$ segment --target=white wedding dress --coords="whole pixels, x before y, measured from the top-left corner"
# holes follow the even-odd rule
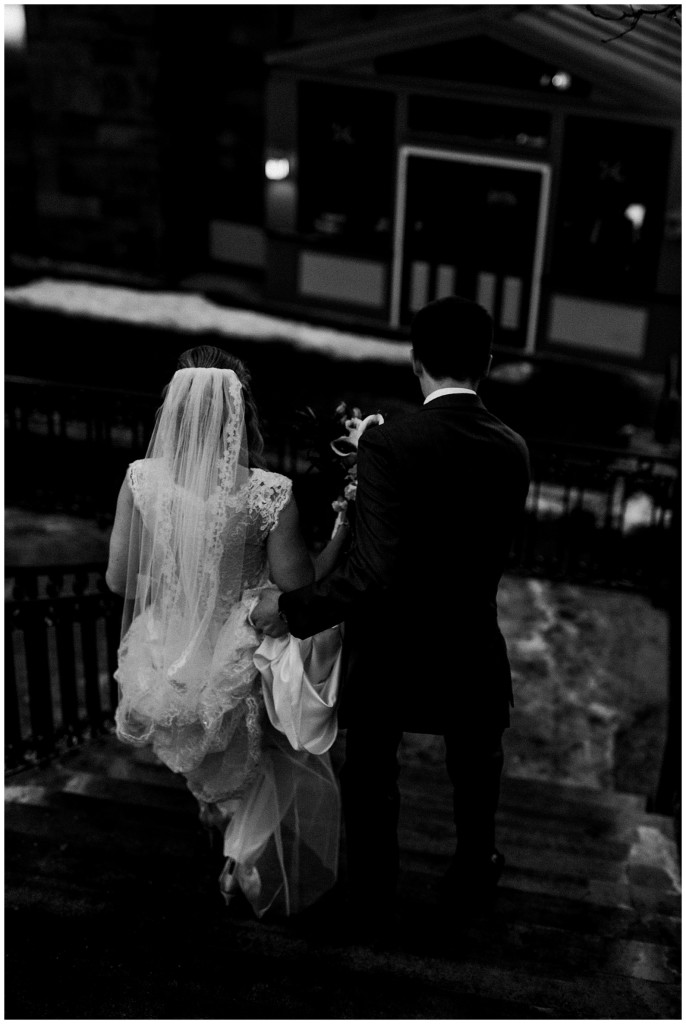
[[[231,493],[229,502],[220,490],[203,500],[180,492],[163,459],[146,458],[130,465],[127,479],[144,535],[155,538],[149,562],[156,565],[156,578],[137,587],[149,596],[137,605],[121,643],[117,674],[121,698],[116,716],[117,734],[124,742],[149,746],[172,771],[183,774],[201,809],[201,819],[222,829],[227,862],[219,883],[228,897],[239,885],[259,917],[269,908],[286,914],[302,910],[334,885],[337,872],[340,810],[338,789],[328,755],[292,749],[288,729],[274,729],[265,710],[262,680],[254,659],[262,639],[249,622],[249,613],[261,589],[269,585],[266,542],[291,494],[291,481],[276,473],[252,468]],[[196,579],[186,583],[201,593],[199,627],[189,632],[184,602],[159,601],[159,593],[177,593],[185,570],[176,565],[168,511],[173,505],[177,519],[188,505],[187,517],[198,533]],[[323,640],[324,659],[330,666],[341,645],[336,631]],[[270,659],[268,642],[262,648],[262,669]],[[267,690],[270,716],[275,720],[273,695]],[[157,607],[165,608],[163,631]]]

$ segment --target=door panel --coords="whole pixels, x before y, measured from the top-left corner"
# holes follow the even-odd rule
[[[448,294],[458,294],[482,303],[494,318],[497,344],[530,349],[534,344],[549,188],[548,165],[496,157],[405,147],[400,151],[392,314],[394,325],[406,325],[415,311],[427,302]]]

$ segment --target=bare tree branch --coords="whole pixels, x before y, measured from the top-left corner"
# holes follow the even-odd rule
[[[611,5],[617,9],[617,14],[611,13],[607,10],[607,6],[600,10],[597,5],[586,5],[586,8],[592,16],[605,21],[620,22],[626,21],[630,22],[627,28],[616,35],[601,41],[605,43],[621,38],[634,30],[645,15],[654,18],[661,16],[680,27],[681,4],[669,4],[667,5],[651,5],[647,7],[631,5]]]

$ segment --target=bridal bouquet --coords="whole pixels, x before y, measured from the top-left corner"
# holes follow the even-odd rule
[[[366,429],[373,424],[382,424],[385,420],[379,412],[364,416],[358,407],[350,407],[346,402],[340,402],[332,414],[320,416],[310,406],[299,414],[299,430],[306,436],[309,449],[308,454],[312,464],[323,475],[331,493],[337,496],[330,504],[337,515],[333,531],[334,535],[341,524],[348,522],[357,490],[357,450],[360,438]]]
[[[384,419],[380,413],[370,414],[363,418],[360,410],[356,406],[350,411],[345,403],[341,403],[336,410],[346,430],[345,434],[330,442],[330,446],[333,452],[346,462],[347,468],[344,479],[343,494],[334,500],[332,506],[337,515],[333,530],[334,535],[341,524],[345,524],[348,520],[349,503],[355,500],[357,491],[357,453],[360,437],[370,425],[383,425]]]

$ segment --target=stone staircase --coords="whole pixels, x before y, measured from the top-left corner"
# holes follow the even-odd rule
[[[326,908],[313,921],[264,922],[229,915],[216,889],[218,867],[196,818],[194,802],[178,779],[143,752],[129,750],[110,738],[89,744],[45,768],[21,772],[8,779],[6,790],[6,1016],[11,1019],[239,1019],[680,1019],[680,885],[672,821],[643,812],[644,798],[512,778],[503,780],[498,842],[508,861],[494,912],[466,924],[448,917],[435,888],[453,848],[450,788],[442,766],[411,760],[402,772],[400,915],[397,934],[382,944],[352,943],[325,926]]]

